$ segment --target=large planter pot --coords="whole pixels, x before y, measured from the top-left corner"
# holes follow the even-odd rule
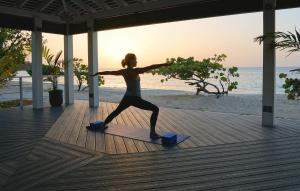
[[[50,91],[49,92],[49,97],[50,105],[53,107],[61,106],[63,102],[63,91],[61,90],[52,90]]]

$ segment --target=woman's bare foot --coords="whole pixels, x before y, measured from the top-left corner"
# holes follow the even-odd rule
[[[161,136],[155,132],[150,132],[150,138],[153,139],[157,139],[161,138]]]

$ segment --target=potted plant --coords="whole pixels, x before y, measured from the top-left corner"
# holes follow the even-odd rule
[[[50,49],[43,45],[42,50],[42,56],[46,62],[48,64],[42,64],[42,74],[45,76],[44,81],[48,81],[52,83],[52,88],[49,92],[49,97],[50,105],[54,107],[57,106],[61,106],[63,102],[63,91],[59,89],[58,88],[58,77],[63,74],[63,65],[65,64],[63,60],[60,60],[61,54],[62,56],[62,51],[60,51],[55,55],[54,55],[50,53]],[[32,71],[31,69],[27,70],[27,71],[29,75],[32,75]]]
[[[62,70],[63,66],[63,62],[60,58],[62,54],[62,51],[59,51],[55,56],[52,54],[50,54],[50,50],[45,46],[43,48],[43,56],[47,63],[48,69],[48,75],[45,79],[45,81],[48,81],[52,83],[52,90],[49,91],[49,99],[51,106],[55,107],[56,106],[61,106],[63,102],[63,91],[60,89],[58,89],[58,76],[62,75],[63,74]]]

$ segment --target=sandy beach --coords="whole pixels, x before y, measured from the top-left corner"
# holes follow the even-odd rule
[[[227,96],[222,96],[218,99],[213,95],[196,95],[192,92],[176,90],[148,89],[142,89],[142,97],[147,100],[161,107],[166,107],[182,109],[188,109],[205,111],[229,113],[236,113],[244,115],[261,115],[262,101],[262,96],[258,94],[231,94]],[[286,95],[282,94],[277,94],[275,98],[275,116],[281,118],[299,119],[300,109],[300,100],[287,100]],[[100,101],[119,103],[122,98],[126,88],[119,88],[99,87]],[[15,99],[19,99],[19,90],[16,82],[10,82],[10,84],[7,88],[0,90],[0,101]],[[88,89],[79,92],[75,90],[75,99],[82,100],[88,100]],[[24,90],[23,94],[25,99],[31,99],[31,83],[24,83]],[[47,105],[48,101],[48,94],[47,89],[51,87],[50,84],[44,83],[44,100]],[[59,85],[59,89],[63,89],[63,85]]]
[[[245,115],[261,115],[262,109],[262,96],[255,94],[231,94],[227,96],[223,96],[218,99],[212,95],[195,95],[190,92],[178,92],[174,91],[166,92],[166,90],[144,90],[142,94],[143,98],[159,106],[163,107],[167,107],[181,109],[188,109],[206,111],[228,113],[235,113]],[[287,100],[286,96],[282,94],[277,94],[275,98],[275,113],[276,117],[282,118],[299,119],[300,109],[300,100]],[[111,90],[100,90],[100,101],[116,102],[117,103],[121,100],[123,91]],[[110,92],[115,92],[111,94]],[[159,95],[152,95],[157,94]]]

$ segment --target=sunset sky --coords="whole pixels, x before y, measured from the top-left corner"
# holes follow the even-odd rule
[[[225,53],[228,57],[225,66],[262,66],[262,47],[253,41],[254,37],[262,34],[262,13],[252,13],[250,14],[237,15],[185,21],[118,29],[98,32],[98,48],[99,68],[120,68],[120,62],[126,53],[131,52],[135,53],[138,58],[138,65],[141,66],[164,62],[166,58],[175,57],[188,57],[192,56],[198,59],[212,56],[216,53],[218,54]],[[300,9],[291,9],[285,10],[277,11],[276,31],[294,31],[296,26],[300,31],[300,25],[299,21],[300,15]],[[74,35],[74,57],[83,58],[85,63],[87,63],[87,34]],[[286,58],[286,53],[278,51],[277,58],[277,66],[300,66],[300,52]],[[63,48],[63,35],[43,34],[44,38],[48,40],[47,46],[55,53]]]

